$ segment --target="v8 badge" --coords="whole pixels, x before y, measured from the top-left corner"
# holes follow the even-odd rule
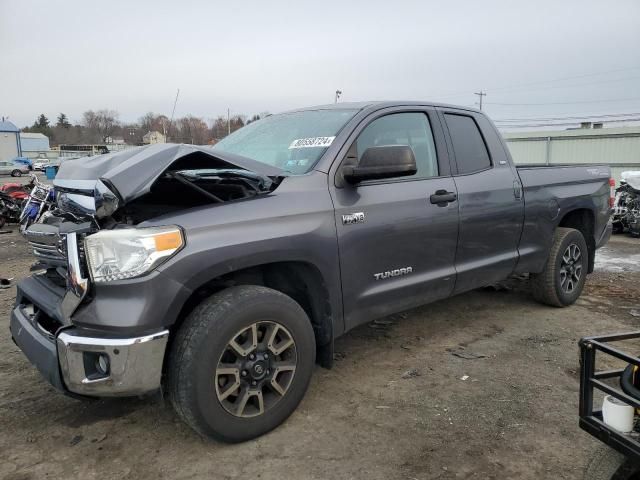
[[[355,212],[357,213],[346,214],[342,215],[342,221],[343,225],[349,225],[359,223],[364,223],[365,219],[365,215],[364,212]]]

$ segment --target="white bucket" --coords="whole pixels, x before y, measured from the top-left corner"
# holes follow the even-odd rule
[[[604,398],[602,408],[603,420],[605,424],[623,433],[628,433],[633,430],[634,422],[634,408],[631,406],[614,397],[609,395]]]

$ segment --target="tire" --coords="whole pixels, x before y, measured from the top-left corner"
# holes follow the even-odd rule
[[[310,320],[297,302],[280,292],[261,286],[235,286],[217,293],[205,300],[195,308],[180,327],[170,350],[167,387],[171,401],[179,417],[203,437],[234,443],[248,440],[269,432],[287,419],[301,401],[308,387],[314,366],[316,343]],[[257,387],[251,386],[259,362],[264,368],[261,373],[272,375],[257,380]],[[278,371],[281,365],[294,363],[294,372]],[[278,355],[278,347],[289,343],[289,338],[294,344]],[[237,348],[248,346],[247,351],[253,347],[252,353],[239,354]],[[277,380],[279,388],[285,392],[279,394],[273,386],[273,379]],[[221,368],[222,363],[238,368]],[[232,389],[237,385],[235,392],[223,399]],[[235,373],[219,373],[232,369]],[[250,358],[258,359],[252,364]]]
[[[573,304],[579,297],[583,289],[586,278],[588,266],[588,249],[582,233],[575,229],[559,227],[556,231],[548,259],[543,271],[530,275],[532,292],[535,299],[542,303],[557,307],[564,307]],[[562,257],[566,257],[569,247],[573,248],[572,252],[579,251],[579,257],[574,259],[570,251],[571,261],[567,263]],[[579,277],[574,276],[579,272]]]
[[[600,445],[592,455],[584,474],[584,480],[630,480],[638,478],[638,466],[631,462],[622,454],[605,445]]]
[[[12,177],[21,177],[22,173],[20,170],[16,169],[17,170],[13,170],[11,174]]]

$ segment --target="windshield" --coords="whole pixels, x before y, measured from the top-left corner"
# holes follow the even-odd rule
[[[329,110],[313,110],[274,115],[252,123],[238,130],[215,145],[214,149],[246,157],[279,168],[293,175],[306,173],[314,166],[346,123],[356,114],[358,110],[327,109]]]

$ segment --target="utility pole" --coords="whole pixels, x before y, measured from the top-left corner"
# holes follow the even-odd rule
[[[230,110],[228,107],[227,111],[227,115],[228,131],[228,135],[230,135]]]
[[[481,90],[479,92],[473,93],[478,96],[479,96],[479,109],[482,110],[483,96],[486,96],[487,94]]]
[[[337,103],[339,99],[343,92],[340,90],[336,90],[335,95],[334,103]]]

